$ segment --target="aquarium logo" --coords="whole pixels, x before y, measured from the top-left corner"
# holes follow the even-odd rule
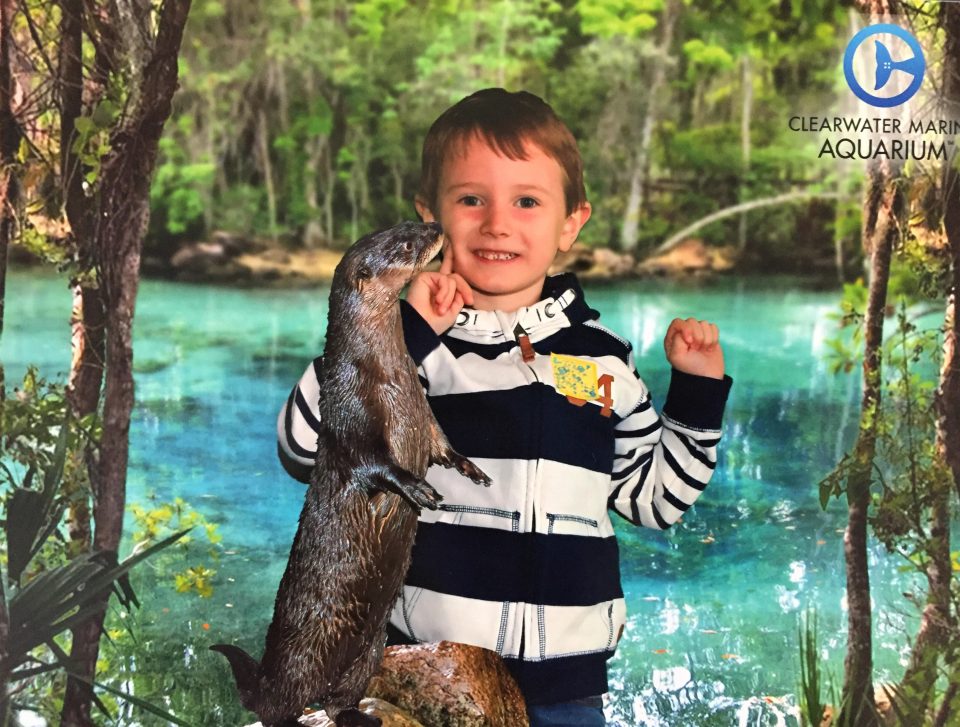
[[[888,108],[903,104],[915,95],[922,84],[926,66],[924,56],[919,43],[913,35],[898,25],[887,23],[870,25],[855,34],[847,46],[843,62],[844,74],[848,85],[856,96],[871,106]],[[866,83],[875,91],[883,89],[890,81],[895,71],[900,71],[912,78],[911,82],[902,91],[892,96],[877,96],[866,90],[857,78],[854,69],[855,56],[862,45],[875,35],[892,35],[904,42],[913,53],[912,57],[895,59],[886,44],[880,40],[874,39],[875,65],[873,77]]]

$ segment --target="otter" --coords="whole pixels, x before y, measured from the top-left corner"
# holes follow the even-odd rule
[[[289,559],[276,596],[273,620],[267,632],[263,657],[259,663],[239,647],[221,644],[210,647],[228,658],[243,706],[256,713],[265,727],[296,725],[305,705],[319,703],[338,727],[375,727],[381,720],[358,710],[358,704],[383,655],[386,623],[409,566],[418,515],[422,508],[435,509],[442,496],[423,479],[431,462],[453,468],[477,483],[489,486],[490,479],[470,461],[453,450],[432,413],[404,341],[398,300],[403,287],[442,249],[443,237],[439,224],[403,223],[360,239],[345,254],[335,271],[330,292],[326,340],[320,370],[320,427],[316,459]]]

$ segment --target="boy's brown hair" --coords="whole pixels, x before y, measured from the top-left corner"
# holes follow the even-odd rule
[[[492,149],[513,160],[524,159],[524,143],[532,143],[558,162],[564,174],[564,190],[567,216],[587,202],[583,179],[583,164],[574,136],[547,103],[527,91],[509,92],[501,88],[489,88],[472,93],[448,109],[433,123],[424,140],[419,195],[428,208],[435,212],[443,160],[453,153],[472,136],[478,136]]]

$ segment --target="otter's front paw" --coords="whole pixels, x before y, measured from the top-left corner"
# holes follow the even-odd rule
[[[489,487],[491,483],[491,479],[478,467],[471,461],[465,457],[453,452],[452,464],[458,472],[476,483]]]
[[[439,492],[425,481],[421,480],[416,483],[403,486],[401,492],[418,511],[424,508],[432,510],[436,510],[443,499]]]
[[[378,489],[393,492],[405,498],[418,513],[424,508],[436,510],[443,497],[430,484],[396,465],[388,465],[369,475],[371,483]]]

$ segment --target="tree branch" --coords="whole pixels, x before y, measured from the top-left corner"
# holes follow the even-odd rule
[[[651,255],[660,255],[669,251],[678,245],[695,232],[708,225],[721,220],[760,208],[779,205],[807,199],[836,199],[843,196],[835,192],[822,192],[795,191],[771,197],[753,200],[719,210],[698,220],[670,236],[653,251]]]

